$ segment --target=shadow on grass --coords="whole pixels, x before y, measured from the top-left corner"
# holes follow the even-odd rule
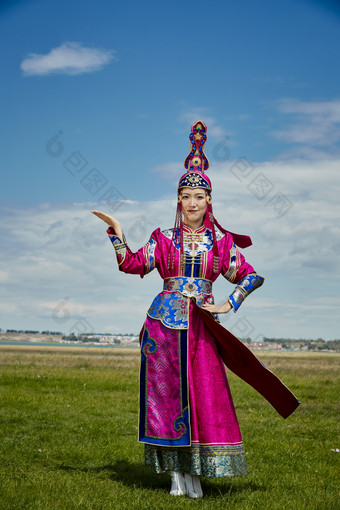
[[[163,491],[168,492],[170,488],[170,478],[169,473],[157,474],[150,468],[141,463],[133,463],[125,459],[121,459],[112,464],[94,467],[82,467],[62,465],[58,468],[67,471],[71,471],[92,472],[97,473],[108,472],[111,479],[121,483],[131,488],[138,488]],[[256,484],[256,483],[238,479],[237,484],[233,483],[233,479],[225,479],[219,479],[218,485],[209,479],[202,478],[202,484],[205,495],[213,497],[231,495],[245,491],[266,491],[265,487]]]

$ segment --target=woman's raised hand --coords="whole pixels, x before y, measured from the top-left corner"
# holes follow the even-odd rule
[[[93,210],[91,212],[106,223],[111,227],[112,227],[116,235],[122,240],[123,240],[123,234],[121,225],[119,221],[111,216],[105,213],[99,211]]]

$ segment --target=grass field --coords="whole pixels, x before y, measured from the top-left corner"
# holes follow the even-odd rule
[[[228,374],[247,453],[249,476],[240,478],[203,479],[204,500],[169,497],[169,474],[157,475],[143,463],[143,447],[137,443],[138,397],[138,352],[131,350],[104,350],[16,349],[2,347],[0,351],[0,510],[43,509],[130,509],[228,509],[251,510],[340,509],[339,488],[339,453],[334,450],[340,449],[338,402],[339,396],[340,354],[260,352],[259,356],[290,388],[303,404],[289,419],[283,420],[259,394],[232,374]]]

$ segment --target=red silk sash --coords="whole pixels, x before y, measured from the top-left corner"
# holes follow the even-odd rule
[[[236,337],[217,322],[213,317],[211,313],[201,308],[194,302],[194,308],[200,316],[208,330],[213,334],[216,339],[221,356],[226,367],[250,385],[262,395],[276,410],[284,419],[293,413],[300,403],[290,390],[282,383],[278,377],[262,364],[250,350]]]

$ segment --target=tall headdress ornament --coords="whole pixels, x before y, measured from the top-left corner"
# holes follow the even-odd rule
[[[182,176],[179,182],[178,189],[185,187],[199,187],[211,191],[211,184],[210,179],[205,176],[204,173],[209,167],[209,162],[204,152],[204,145],[207,139],[206,130],[207,132],[207,126],[201,121],[197,121],[191,128],[189,138],[191,146],[190,151],[184,162],[184,166],[187,170],[187,173]]]

